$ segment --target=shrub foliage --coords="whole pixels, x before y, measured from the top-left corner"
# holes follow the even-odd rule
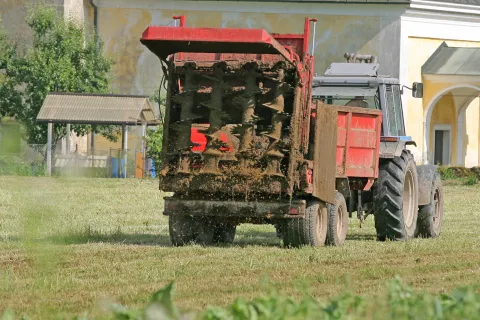
[[[225,308],[215,307],[208,307],[205,311],[198,313],[181,312],[173,301],[174,283],[172,282],[152,295],[148,303],[140,309],[128,308],[119,304],[113,304],[110,308],[110,319],[121,320],[157,320],[164,319],[179,320],[183,319],[200,320],[254,320],[319,319],[413,319],[470,319],[477,318],[480,313],[480,293],[478,289],[472,286],[456,288],[451,294],[434,294],[426,292],[416,292],[397,277],[387,282],[385,289],[376,296],[372,297],[359,296],[350,292],[346,292],[328,301],[320,301],[307,294],[299,301],[281,295],[274,290],[269,295],[248,301],[241,298],[236,299],[233,304]],[[14,319],[16,314],[11,310],[6,310],[0,320],[7,320]],[[85,315],[74,319],[91,319]]]

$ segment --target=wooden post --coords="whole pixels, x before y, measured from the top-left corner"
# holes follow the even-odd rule
[[[52,145],[53,127],[53,123],[49,122],[48,124],[47,143],[47,163],[46,174],[47,176],[51,176],[52,170]]]
[[[125,166],[123,170],[122,171],[122,175],[124,171],[125,173],[125,177],[126,179],[127,155],[127,148],[128,134],[127,127],[124,123],[124,125],[122,125],[122,157],[125,161]],[[121,164],[122,163],[119,163],[119,167]]]
[[[146,178],[147,176],[147,171],[146,173],[147,168],[146,149],[146,143],[145,139],[146,135],[146,129],[147,127],[146,122],[143,122],[142,125],[142,147],[143,165],[143,178]]]
[[[94,125],[92,126],[91,137],[91,165],[92,169],[94,166],[94,160],[95,142],[95,132],[96,126]]]
[[[71,150],[71,141],[70,137],[71,133],[71,126],[68,122],[68,124],[66,124],[66,153],[69,154],[70,154]]]

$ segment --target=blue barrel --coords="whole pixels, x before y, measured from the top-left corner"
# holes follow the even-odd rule
[[[112,177],[115,178],[119,178],[119,161],[120,159],[121,169],[123,169],[123,171],[121,173],[120,179],[121,178],[126,178],[126,172],[125,159],[113,158],[111,158],[112,162]]]
[[[156,178],[156,173],[154,160],[152,158],[151,161],[151,167],[150,171],[151,175],[152,178]]]

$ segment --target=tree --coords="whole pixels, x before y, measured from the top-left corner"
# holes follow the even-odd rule
[[[15,56],[16,46],[12,44],[8,41],[7,35],[0,19],[0,121],[4,116],[13,116],[12,107],[14,105],[18,105],[21,101],[21,97],[15,89],[12,81],[9,81],[8,67]]]
[[[31,144],[45,144],[47,139],[47,124],[36,124],[36,117],[48,92],[105,93],[109,91],[109,77],[113,61],[102,55],[103,43],[95,30],[93,36],[88,37],[84,27],[77,24],[72,20],[66,20],[53,6],[49,6],[44,3],[37,3],[27,9],[26,23],[33,30],[33,43],[31,48],[21,51],[16,44],[6,36],[5,30],[0,30],[0,115],[13,116],[24,125],[26,141]],[[118,128],[114,126],[99,126],[94,130],[115,142]],[[55,125],[53,140],[54,144],[67,134],[65,125]],[[79,135],[84,135],[92,130],[90,125],[72,125],[72,129]]]
[[[158,103],[159,107],[161,124],[155,130],[151,129],[147,129],[145,140],[147,144],[147,149],[146,154],[147,158],[153,159],[156,172],[159,172],[161,165],[161,155],[163,139],[163,125],[165,109],[165,103],[166,99],[165,96],[161,96],[160,90],[157,90],[155,94],[150,97],[150,101],[154,103]],[[160,86],[165,86],[165,83],[160,83]]]

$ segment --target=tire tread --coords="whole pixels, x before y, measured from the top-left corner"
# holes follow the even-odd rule
[[[403,194],[406,170],[411,162],[414,164],[413,157],[409,151],[404,150],[400,156],[393,159],[385,160],[381,162],[379,170],[379,177],[377,181],[376,191],[374,196],[375,216],[375,226],[377,233],[377,239],[383,241],[387,239],[396,240],[405,240],[414,236],[408,233],[404,226],[403,215]],[[418,179],[415,173],[415,183],[418,189]],[[413,196],[418,199],[418,194]],[[414,225],[416,223],[414,218]]]

